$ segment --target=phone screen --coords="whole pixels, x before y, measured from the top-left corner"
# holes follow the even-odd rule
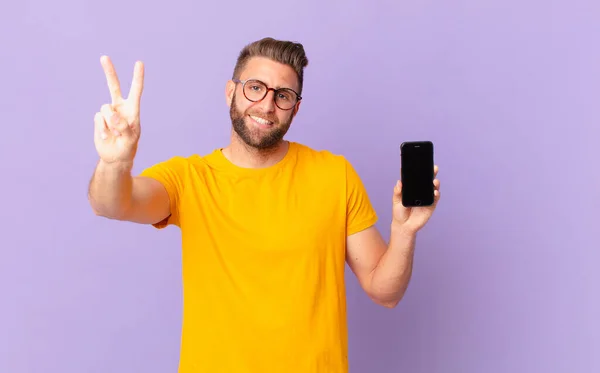
[[[420,142],[406,142],[401,145],[401,170],[402,192],[402,204],[407,207],[424,206],[432,205],[434,201],[434,187],[433,183],[434,177],[434,165],[433,146],[432,142],[426,141]]]

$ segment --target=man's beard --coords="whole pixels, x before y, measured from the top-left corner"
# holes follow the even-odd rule
[[[236,103],[236,97],[234,93],[230,110],[230,115],[233,128],[236,133],[242,140],[247,145],[258,150],[270,150],[277,146],[286,134],[291,124],[292,118],[280,124],[275,115],[266,115],[256,112],[257,113],[250,112],[242,113],[238,111]],[[247,114],[258,116],[272,122],[272,128],[268,130],[261,130],[253,128],[246,124]]]

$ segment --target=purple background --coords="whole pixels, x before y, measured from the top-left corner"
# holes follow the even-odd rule
[[[181,308],[180,235],[176,228],[160,232],[149,227],[95,218],[86,200],[86,188],[97,158],[93,142],[93,115],[110,98],[99,62],[101,54],[111,55],[127,92],[136,58],[146,62],[146,84],[142,105],[142,138],[135,171],[175,155],[206,153],[228,141],[230,125],[223,91],[240,47],[266,35],[303,42],[311,62],[306,72],[305,102],[287,138],[346,155],[356,166],[380,215],[379,226],[387,239],[392,188],[399,174],[399,144],[406,140],[434,140],[442,185],[442,201],[431,223],[420,233],[413,280],[400,307],[391,311],[370,303],[350,273],[348,294],[351,373],[405,372],[417,373],[600,372],[599,210],[600,180],[598,173],[600,126],[600,4],[596,1],[359,1],[224,2],[172,1],[166,2],[126,1],[38,0],[7,3],[0,6],[1,76],[0,186],[2,193],[0,283],[0,373],[175,372],[178,362]]]

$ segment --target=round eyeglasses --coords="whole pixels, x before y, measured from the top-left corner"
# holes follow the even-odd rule
[[[243,95],[251,102],[257,102],[263,100],[270,90],[274,91],[274,101],[277,107],[278,107],[282,110],[290,110],[303,98],[296,92],[289,88],[270,88],[262,81],[254,79],[244,80],[233,79],[233,82],[242,84]]]

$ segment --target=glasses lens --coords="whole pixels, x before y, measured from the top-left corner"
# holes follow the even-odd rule
[[[282,90],[278,90],[275,97],[276,103],[281,109],[285,110],[290,109],[296,104],[297,98],[295,93],[290,90],[286,89],[280,89]]]
[[[266,85],[259,81],[251,80],[247,81],[244,87],[244,92],[247,98],[252,101],[259,101],[263,99],[266,95],[267,89]]]

